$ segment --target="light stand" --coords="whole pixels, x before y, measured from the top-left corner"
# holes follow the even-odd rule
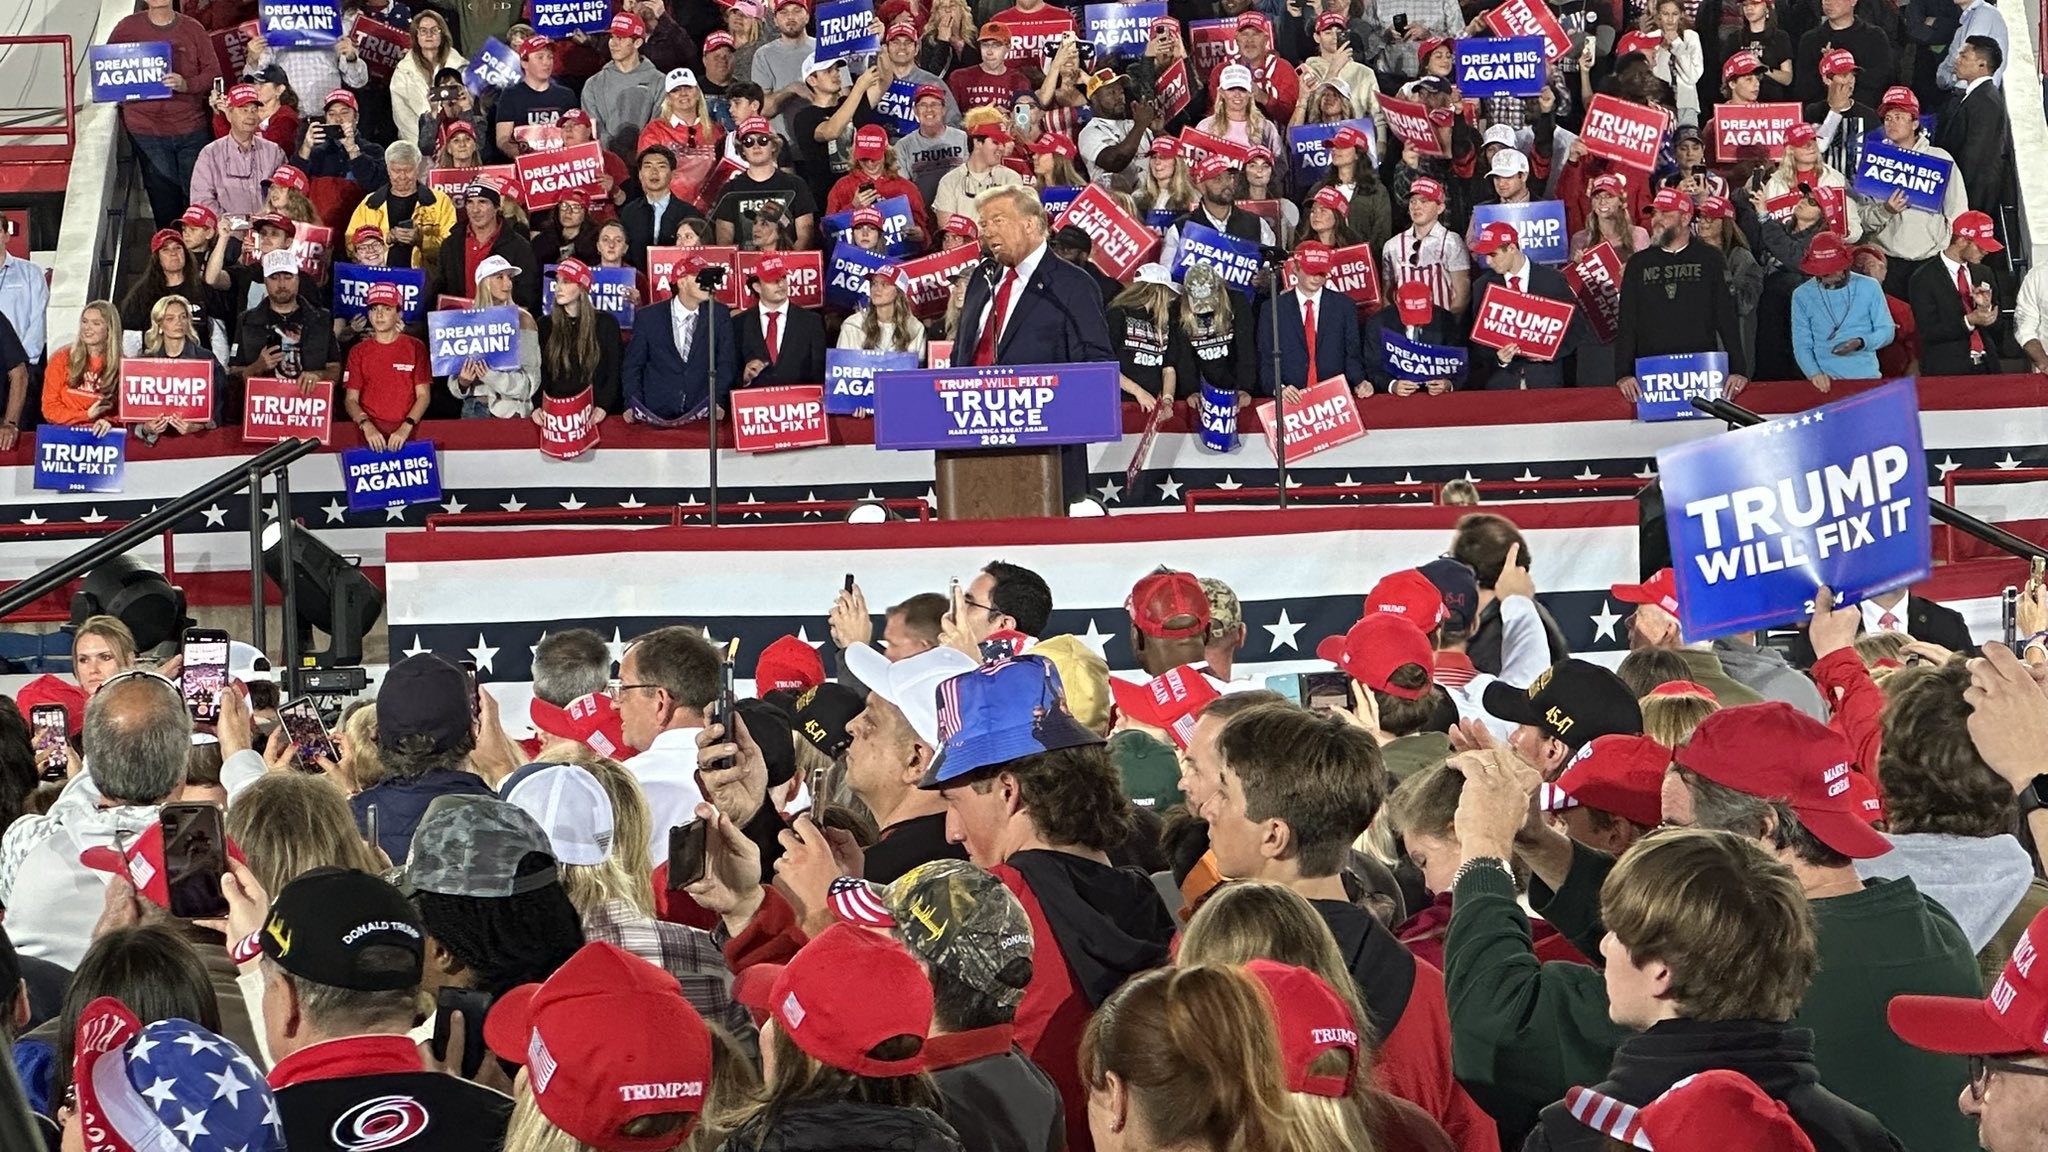
[[[716,293],[722,288],[727,270],[723,265],[702,268],[696,275],[696,283],[710,298],[706,303],[705,337],[707,354],[708,431],[708,525],[713,528],[718,528],[720,495],[718,470],[720,445],[719,434],[720,417],[717,390],[716,332],[719,326],[715,321]]]
[[[1282,294],[1279,290],[1279,270],[1290,256],[1281,248],[1261,247],[1261,261],[1271,275],[1273,291],[1269,295],[1271,320],[1270,349],[1272,379],[1275,385],[1274,436],[1277,476],[1278,507],[1285,509],[1288,505],[1288,468],[1286,460],[1287,436],[1285,387],[1281,376],[1280,325],[1279,304]]]

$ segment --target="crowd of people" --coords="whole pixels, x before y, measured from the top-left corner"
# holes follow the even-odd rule
[[[1457,59],[1494,31],[1492,4],[1438,0],[1176,0],[1120,51],[1097,51],[1071,12],[1038,0],[891,0],[876,7],[877,50],[822,57],[809,0],[622,1],[604,31],[538,35],[504,4],[344,0],[343,36],[330,47],[266,43],[252,0],[148,0],[107,38],[172,44],[171,96],[121,106],[158,233],[81,316],[49,316],[42,269],[0,256],[0,373],[10,380],[0,447],[37,422],[111,428],[124,356],[212,361],[214,413],[137,423],[144,437],[239,421],[249,378],[338,383],[337,407],[374,447],[402,444],[424,419],[536,417],[544,403],[661,426],[703,418],[731,388],[820,381],[828,347],[943,354],[959,364],[1118,361],[1125,401],[1148,410],[1213,389],[1245,400],[1343,377],[1358,395],[1591,385],[1636,395],[1638,357],[1723,351],[1732,395],[1753,378],[1810,381],[2048,369],[2048,282],[1997,258],[2019,227],[2014,139],[2002,94],[2008,21],[1988,0],[1539,1],[1565,37],[1534,97],[1461,96]],[[434,374],[425,355],[423,308],[518,306],[517,358]],[[1480,303],[1495,286],[1574,304],[1570,327],[1555,351],[1471,336]],[[1649,170],[1620,163],[1583,137],[1588,103],[1602,96],[1658,110],[1670,127]],[[1863,147],[1880,142],[1948,169],[1938,204],[1850,186]],[[1157,239],[1149,263],[1094,259],[1102,231],[1062,221],[1077,191],[1094,186]],[[336,263],[420,270],[426,304],[338,303]],[[582,185],[531,196],[513,170],[518,159],[585,144],[603,161]],[[1781,144],[1737,145],[1715,125],[1759,103],[1798,111]],[[1261,251],[1251,283],[1180,249],[1197,225]],[[1531,253],[1496,211],[1556,201],[1570,239]],[[816,253],[827,276],[854,250],[887,258],[846,265],[846,295],[821,303],[808,259],[740,264],[734,253]],[[1470,353],[1465,368],[1423,370],[1386,352],[1388,336]],[[361,50],[360,20],[397,30],[409,48],[379,76]],[[936,290],[915,286],[906,262],[966,246],[984,258],[944,262]],[[475,78],[488,43],[515,51],[519,74],[498,87]],[[1382,98],[1427,109],[1427,140],[1390,129]],[[1060,344],[1032,320],[1053,303],[1075,332]],[[1570,286],[1557,262],[1591,259],[1595,289]],[[630,274],[622,298],[593,293],[608,268]],[[1063,260],[1083,273],[1055,285],[1039,271]],[[730,287],[698,287],[698,272],[723,267]],[[226,74],[222,37],[239,46],[240,75]],[[650,248],[690,253],[654,268]]]
[[[1126,605],[1139,676],[1115,676],[1079,637],[1044,635],[1060,577],[1002,561],[874,613],[857,585],[839,592],[816,645],[791,635],[757,655],[752,697],[732,699],[726,652],[686,625],[638,635],[619,660],[596,631],[553,631],[536,647],[526,723],[437,655],[409,655],[332,721],[335,755],[301,756],[266,671],[240,654],[216,724],[193,725],[175,657],[155,664],[114,616],[77,626],[72,677],[43,676],[0,705],[0,1035],[50,1149],[187,1152],[239,1149],[958,1152],[1434,1152],[1609,1147],[2044,1152],[2048,1140],[2048,889],[2038,859],[2048,836],[2048,595],[2036,582],[2020,598],[2020,643],[1974,646],[1951,611],[1901,590],[1838,608],[1824,588],[1796,646],[1752,634],[1689,643],[1669,569],[1610,592],[1633,609],[1618,670],[1571,656],[1540,603],[1526,541],[1509,519],[1480,512],[1461,519],[1443,556],[1379,580],[1354,626],[1316,646],[1331,674],[1254,682],[1238,664],[1245,623],[1225,583],[1165,567],[1137,576]],[[56,749],[32,742],[24,717],[58,708],[70,725]],[[210,868],[185,832],[196,809],[224,831]]]

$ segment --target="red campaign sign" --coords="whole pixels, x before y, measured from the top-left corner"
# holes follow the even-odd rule
[[[247,45],[257,31],[257,22],[252,20],[240,25],[212,32],[210,36],[223,76],[231,78],[242,76],[246,70],[247,56]]]
[[[1662,141],[1670,126],[1671,114],[1664,109],[1629,101],[1605,93],[1594,96],[1588,105],[1580,137],[1588,152],[1645,172],[1654,170]]]
[[[650,304],[661,302],[674,296],[672,285],[678,266],[686,255],[697,252],[714,264],[722,264],[730,268],[735,267],[738,248],[730,246],[650,246],[647,250],[647,273],[650,284]],[[737,292],[737,276],[727,275],[725,292],[721,294],[721,301],[731,306],[731,301],[723,299],[724,295]]]
[[[1073,15],[1063,10],[1049,7],[1031,15],[1014,15],[1001,21],[1011,35],[1005,63],[1012,66],[1028,65],[1042,69],[1046,63],[1044,50],[1049,41],[1055,42],[1061,34],[1076,30]]]
[[[789,270],[790,307],[817,309],[823,307],[823,253],[817,250],[779,253]],[[748,283],[761,261],[771,254],[741,251],[737,256],[735,274],[727,283],[737,281],[739,286],[736,312],[754,307],[757,300]]]
[[[1419,154],[1439,157],[1447,155],[1440,140],[1436,127],[1430,120],[1427,107],[1420,102],[1382,95],[1378,101],[1388,129],[1403,143],[1416,149]]]
[[[1585,313],[1599,341],[1603,343],[1611,343],[1617,334],[1620,308],[1619,282],[1622,274],[1622,262],[1610,244],[1604,241],[1562,266],[1561,270],[1569,288]]]
[[[1820,184],[1814,188],[1816,199],[1822,210],[1828,228],[1840,234],[1846,233],[1846,206],[1844,189],[1838,186]],[[1796,189],[1765,200],[1765,215],[1783,224],[1790,225],[1794,218],[1794,211],[1802,197]]]
[[[1150,257],[1159,245],[1159,237],[1138,218],[1127,211],[1098,184],[1088,184],[1069,206],[1063,222],[1087,233],[1093,242],[1091,261],[1106,275],[1121,282],[1128,282],[1136,269]]]
[[[210,420],[213,413],[213,364],[212,360],[181,360],[130,358],[122,362],[118,402],[119,421],[126,423],[144,422],[166,417],[195,421]]]
[[[469,310],[473,304],[473,297],[461,297],[443,293],[437,295],[435,309],[443,311],[454,310]]]
[[[30,259],[28,231],[29,225],[27,209],[0,209],[0,234],[4,234],[5,249],[10,256],[26,261]]]
[[[411,48],[411,37],[407,32],[367,16],[359,16],[352,33],[353,40],[373,79],[389,81],[397,64]]]
[[[297,260],[302,275],[317,278],[324,276],[330,255],[333,229],[327,226],[300,222],[295,225],[295,232],[290,251]]]
[[[971,267],[979,261],[981,254],[978,245],[966,244],[948,251],[937,252],[903,262],[899,268],[909,281],[908,290],[914,313],[925,320],[943,315],[947,305],[952,281],[960,272]]]
[[[243,418],[243,439],[248,442],[274,442],[288,438],[312,438],[324,444],[330,440],[333,424],[332,381],[311,382],[310,391],[302,390],[301,382],[258,377],[247,380]]]
[[[1326,289],[1342,294],[1365,310],[1376,310],[1381,304],[1381,286],[1374,256],[1370,243],[1362,243],[1333,251],[1333,268],[1326,283]],[[1292,290],[1296,282],[1295,263],[1290,261],[1281,267],[1282,291]]]
[[[1530,359],[1548,361],[1556,358],[1576,307],[1571,303],[1515,291],[1495,282],[1490,285],[1482,298],[1471,334],[1471,342],[1498,349],[1514,344],[1519,354]]]
[[[729,156],[721,154],[720,160],[711,170],[700,185],[694,203],[699,210],[709,215],[719,199],[726,184],[735,176],[745,171],[745,167]]]
[[[744,453],[773,451],[829,444],[829,433],[824,409],[822,384],[777,387],[736,389],[730,393],[735,450]]]
[[[1711,123],[1714,153],[1717,163],[1731,163],[1745,159],[1767,158],[1775,159],[1783,155],[1786,133],[1802,120],[1801,106],[1796,103],[1762,103],[1741,105],[1722,103],[1715,106]]]
[[[599,444],[600,435],[593,402],[594,388],[587,388],[575,397],[565,398],[543,395],[541,408],[537,411],[541,453],[550,457],[565,460],[575,458]]]
[[[953,341],[945,341],[928,341],[926,345],[927,362],[926,367],[933,370],[952,367]]]
[[[1291,466],[1322,452],[1364,437],[1366,433],[1348,379],[1337,375],[1303,391],[1301,401],[1287,406],[1285,415],[1286,431],[1286,463]],[[1277,402],[1269,400],[1254,407],[1264,428],[1269,449],[1278,457],[1275,412]]]
[[[1191,90],[1186,59],[1178,59],[1168,68],[1158,74],[1158,101],[1162,110],[1162,120],[1169,121],[1186,109],[1191,99]]]
[[[465,188],[481,179],[490,183],[502,192],[518,188],[517,170],[513,165],[503,164],[471,168],[433,169],[428,173],[427,182],[430,187],[450,195],[459,205]]]
[[[580,145],[518,156],[514,166],[522,193],[522,204],[530,211],[538,211],[553,207],[567,191],[587,186],[596,187],[604,173],[603,152],[595,140]]]
[[[1250,145],[1235,142],[1194,127],[1184,127],[1179,136],[1183,147],[1187,151],[1187,162],[1190,167],[1203,156],[1209,154],[1222,155],[1241,167],[1248,159],[1250,154]]]
[[[1201,75],[1209,78],[1222,63],[1238,56],[1235,19],[1217,19],[1192,21],[1189,25],[1189,53]]]
[[[1487,13],[1486,24],[1496,37],[1512,37],[1540,35],[1546,40],[1547,59],[1554,60],[1569,49],[1571,40],[1545,0],[1509,0]]]

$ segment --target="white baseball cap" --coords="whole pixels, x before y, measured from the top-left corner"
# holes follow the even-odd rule
[[[807,79],[814,74],[834,70],[842,66],[843,61],[839,60],[819,61],[814,54],[806,57],[801,65],[800,74],[802,79]]]
[[[1253,88],[1252,74],[1249,68],[1241,64],[1231,64],[1224,67],[1220,72],[1217,86],[1219,91],[1235,88],[1249,91]]]
[[[1492,177],[1526,175],[1531,171],[1527,156],[1518,150],[1510,148],[1506,148],[1494,155],[1487,174]]]
[[[540,763],[523,766],[504,781],[500,797],[529,813],[545,832],[559,864],[596,866],[609,856],[614,839],[614,811],[608,794],[588,769],[569,763]]]
[[[878,696],[901,711],[922,743],[935,750],[941,747],[938,729],[936,694],[939,683],[980,666],[978,662],[955,647],[936,647],[894,664],[870,645],[860,644],[847,649],[844,654],[846,670]]]
[[[677,67],[667,73],[664,92],[671,92],[683,87],[698,87],[699,83],[693,71],[686,67]]]
[[[1513,126],[1502,124],[1495,124],[1488,127],[1484,134],[1482,146],[1498,144],[1510,147],[1515,147],[1517,143],[1517,132]]]
[[[278,249],[264,255],[262,266],[265,279],[271,276],[289,273],[295,275],[300,271],[298,258],[288,250]]]
[[[1142,265],[1135,271],[1134,282],[1156,284],[1166,286],[1178,292],[1180,286],[1173,281],[1170,271],[1164,265],[1155,262]]]
[[[501,273],[518,274],[515,266],[503,256],[493,255],[484,260],[477,266],[473,280],[473,284],[480,284],[489,277]]]

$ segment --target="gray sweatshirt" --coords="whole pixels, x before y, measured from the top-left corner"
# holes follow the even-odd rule
[[[633,72],[622,72],[615,63],[609,63],[586,80],[581,97],[582,108],[596,121],[597,138],[605,148],[631,163],[636,155],[639,136],[664,94],[666,75],[643,57]]]
[[[1855,861],[1856,874],[1865,879],[1910,878],[1921,892],[1942,905],[1957,920],[1974,952],[1982,950],[2022,900],[2033,878],[2032,863],[2025,848],[2011,835],[1982,838],[1933,833],[1887,834],[1894,850],[1879,857]]]
[[[1720,659],[1723,670],[1729,677],[1754,690],[1767,700],[1787,703],[1824,724],[1830,718],[1817,686],[1808,676],[1791,667],[1782,654],[1774,649],[1724,640],[1713,642],[1712,650]]]

